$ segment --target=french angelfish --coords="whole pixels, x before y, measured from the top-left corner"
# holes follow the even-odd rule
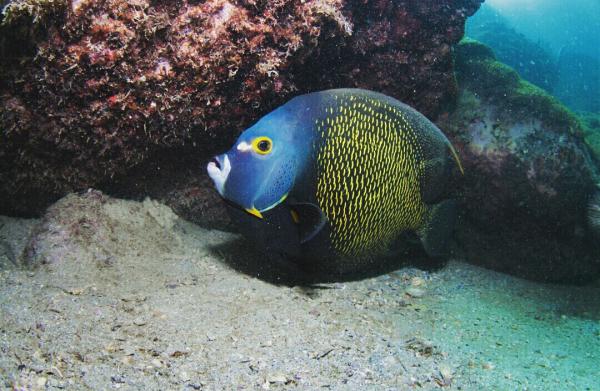
[[[362,89],[335,89],[298,96],[263,117],[255,124],[243,132],[229,152],[216,156],[208,165],[207,170],[221,196],[245,215],[242,232],[264,250],[284,252],[297,261],[320,265],[325,269],[347,272],[361,269],[380,257],[392,254],[400,236],[409,231],[417,233],[428,255],[435,258],[445,256],[454,223],[455,202],[447,197],[447,192],[452,170],[462,168],[456,152],[444,134],[422,114],[391,97]]]

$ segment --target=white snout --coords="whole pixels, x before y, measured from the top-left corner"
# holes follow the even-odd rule
[[[231,164],[227,155],[224,155],[223,161],[221,162],[218,157],[216,158],[218,162],[221,167],[217,166],[217,164],[213,161],[209,162],[207,166],[207,170],[208,174],[213,181],[217,190],[221,196],[223,195],[225,183],[231,170]]]

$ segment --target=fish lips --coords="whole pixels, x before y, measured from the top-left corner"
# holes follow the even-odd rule
[[[207,165],[207,171],[209,176],[212,180],[219,194],[226,203],[234,208],[242,210],[255,216],[255,217],[262,218],[261,214],[255,207],[244,207],[229,199],[225,195],[225,186],[231,172],[232,164],[227,154],[222,154],[214,157]]]
[[[207,167],[207,171],[209,176],[212,180],[219,194],[223,197],[224,193],[225,184],[228,178],[231,171],[231,163],[229,157],[225,154],[215,156],[208,164]]]

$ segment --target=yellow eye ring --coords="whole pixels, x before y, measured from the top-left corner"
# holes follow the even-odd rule
[[[263,136],[262,137],[258,137],[253,140],[252,143],[252,149],[257,153],[263,155],[269,154],[272,150],[273,145],[272,141],[269,137]]]

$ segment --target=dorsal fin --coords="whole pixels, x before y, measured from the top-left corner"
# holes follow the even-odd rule
[[[460,159],[456,150],[453,145],[449,142],[448,145],[453,156],[462,175],[464,176],[464,170]]]

